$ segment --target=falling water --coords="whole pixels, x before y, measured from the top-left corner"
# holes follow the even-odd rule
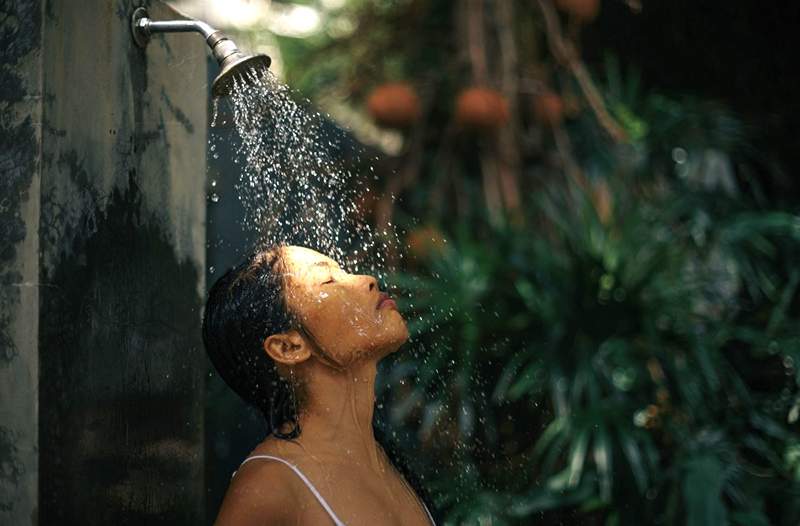
[[[377,232],[364,220],[357,207],[357,197],[370,190],[362,175],[354,173],[343,161],[332,154],[341,148],[343,136],[341,130],[337,135],[323,128],[324,118],[311,108],[308,101],[296,102],[291,89],[267,72],[249,72],[252,77],[246,80],[236,79],[230,98],[235,128],[238,135],[235,161],[242,166],[236,190],[245,210],[245,227],[255,231],[259,246],[286,243],[307,246],[330,256],[351,272],[370,273],[382,277],[386,267],[386,253],[389,246],[399,244],[395,230]]]
[[[386,231],[378,231],[364,220],[358,209],[358,198],[370,190],[365,180],[373,175],[373,167],[367,166],[363,173],[356,173],[339,157],[345,137],[341,131],[328,131],[324,117],[312,109],[307,99],[296,99],[292,90],[267,71],[237,80],[229,97],[236,134],[235,162],[241,167],[236,191],[245,211],[244,227],[255,233],[259,247],[287,243],[310,247],[330,256],[350,272],[369,274],[382,279],[392,270],[388,263],[387,254],[402,255],[403,251],[395,228],[389,224]],[[456,415],[450,410],[449,401],[438,405],[428,425],[433,425],[434,420],[442,424],[473,429],[474,405],[464,403]],[[399,366],[383,380],[382,400],[394,400],[390,386],[404,386],[413,370]],[[411,351],[422,364],[437,371],[451,366],[428,361],[431,350],[444,351],[435,342],[436,350],[414,345]],[[394,401],[393,417],[386,413],[383,418],[395,418],[412,406]],[[363,157],[358,151],[350,152],[351,166],[364,166]],[[213,123],[217,122],[218,101],[215,101]],[[460,443],[456,451],[470,449]],[[443,380],[439,380],[442,390],[448,390]],[[218,156],[212,143],[212,156]]]

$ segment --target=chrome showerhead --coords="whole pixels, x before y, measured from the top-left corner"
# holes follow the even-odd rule
[[[221,68],[220,72],[212,83],[212,96],[217,97],[223,97],[229,95],[233,88],[235,79],[248,83],[263,76],[267,71],[271,63],[271,58],[265,54],[247,55],[241,53],[233,42],[220,32],[217,32],[208,37],[207,41]]]
[[[271,58],[265,54],[247,55],[240,52],[235,43],[231,40],[221,31],[215,29],[208,24],[198,20],[153,21],[148,17],[146,9],[138,8],[133,13],[131,23],[133,38],[140,47],[145,47],[153,33],[180,32],[197,32],[203,35],[221,69],[212,86],[212,96],[217,97],[223,97],[229,95],[233,88],[235,79],[239,79],[245,83],[250,83],[264,75],[267,71],[271,63]]]

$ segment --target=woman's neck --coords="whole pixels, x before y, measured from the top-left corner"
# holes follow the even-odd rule
[[[302,431],[297,441],[314,454],[337,455],[344,461],[366,465],[380,472],[384,471],[386,466],[374,436],[372,424],[375,400],[375,381],[378,363],[373,360],[364,360],[341,372],[317,363],[305,370],[306,394],[299,420]]]

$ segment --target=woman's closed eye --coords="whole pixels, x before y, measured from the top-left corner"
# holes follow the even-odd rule
[[[331,277],[326,281],[320,284],[322,284],[323,285],[333,283],[336,281]]]

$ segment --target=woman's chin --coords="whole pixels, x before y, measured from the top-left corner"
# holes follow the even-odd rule
[[[408,341],[409,337],[409,333],[404,323],[402,328],[403,328],[402,332],[394,343],[393,347],[390,353],[393,353],[397,351]]]
[[[382,338],[391,341],[392,344],[400,345],[408,340],[409,334],[406,321],[398,310],[387,308],[378,322],[381,326]]]
[[[377,349],[376,354],[381,358],[397,352],[408,339],[409,335],[404,323],[402,326],[402,330],[398,330],[396,335],[384,342]]]

